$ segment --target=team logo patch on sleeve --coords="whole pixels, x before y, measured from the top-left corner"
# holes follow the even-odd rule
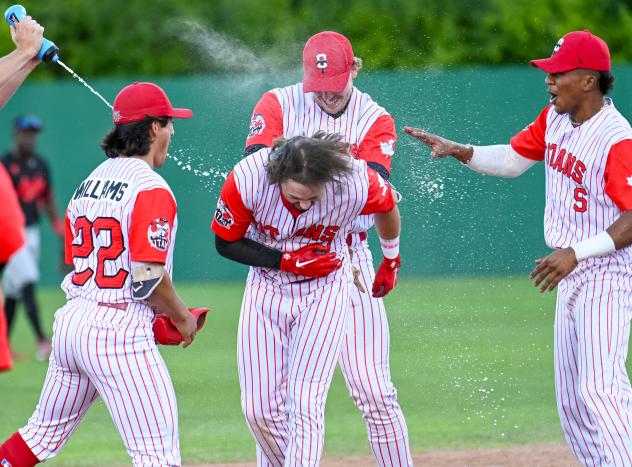
[[[160,251],[166,251],[169,244],[170,234],[170,226],[168,221],[163,218],[158,218],[151,222],[147,231],[148,243],[154,248]]]
[[[390,157],[394,154],[395,150],[395,141],[392,139],[389,140],[384,142],[380,142],[380,146],[382,153],[388,157]]]
[[[224,201],[220,198],[217,208],[215,212],[215,219],[218,224],[222,227],[228,229],[233,225],[234,221],[234,217],[231,212],[229,208]]]
[[[248,138],[252,137],[256,135],[261,135],[265,128],[265,120],[261,114],[254,114],[252,117],[249,128],[249,133]]]

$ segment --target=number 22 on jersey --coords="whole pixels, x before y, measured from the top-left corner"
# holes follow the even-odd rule
[[[129,273],[121,267],[114,275],[105,275],[105,262],[116,260],[125,250],[121,225],[117,219],[110,217],[100,217],[91,222],[87,217],[81,216],[76,219],[74,227],[77,234],[71,248],[73,258],[86,259],[90,257],[95,250],[95,244],[98,237],[102,239],[109,239],[109,244],[96,247],[96,256],[97,260],[96,273],[90,266],[80,271],[75,270],[72,279],[73,285],[82,286],[93,277],[97,286],[102,289],[121,289]]]

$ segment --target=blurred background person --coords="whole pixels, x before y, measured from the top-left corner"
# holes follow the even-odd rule
[[[43,329],[40,319],[35,290],[39,275],[40,232],[39,225],[41,210],[45,211],[55,232],[63,242],[64,230],[63,222],[59,216],[55,205],[48,165],[35,151],[38,136],[43,127],[41,119],[32,115],[22,115],[15,120],[13,137],[14,145],[11,151],[2,157],[2,163],[10,176],[25,218],[25,231],[26,243],[9,261],[3,275],[2,282],[6,297],[4,303],[8,329],[10,335],[18,302],[22,300],[29,321],[37,339],[36,360],[47,360],[51,350],[50,339]]]

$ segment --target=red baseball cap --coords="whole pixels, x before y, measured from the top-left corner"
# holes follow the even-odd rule
[[[556,45],[550,58],[534,60],[531,60],[531,65],[540,69],[548,73],[561,73],[580,68],[597,71],[610,71],[611,61],[608,46],[604,40],[594,35],[588,30],[576,31],[568,33],[560,39]]]
[[[341,93],[347,85],[353,62],[354,56],[351,44],[345,36],[336,32],[325,31],[316,34],[307,40],[303,53],[303,68],[304,72],[303,85],[304,92],[328,92]]]
[[[123,124],[141,121],[148,117],[192,118],[192,110],[181,108],[173,108],[166,94],[160,87],[155,84],[147,82],[136,82],[127,86],[120,91],[116,97],[113,104],[113,122],[116,124]]]

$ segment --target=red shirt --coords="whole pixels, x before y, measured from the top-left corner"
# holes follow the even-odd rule
[[[3,165],[0,163],[0,226],[2,226],[2,235],[0,235],[0,264],[6,263],[9,259],[25,242],[24,231],[25,218],[17,197],[12,181]]]

